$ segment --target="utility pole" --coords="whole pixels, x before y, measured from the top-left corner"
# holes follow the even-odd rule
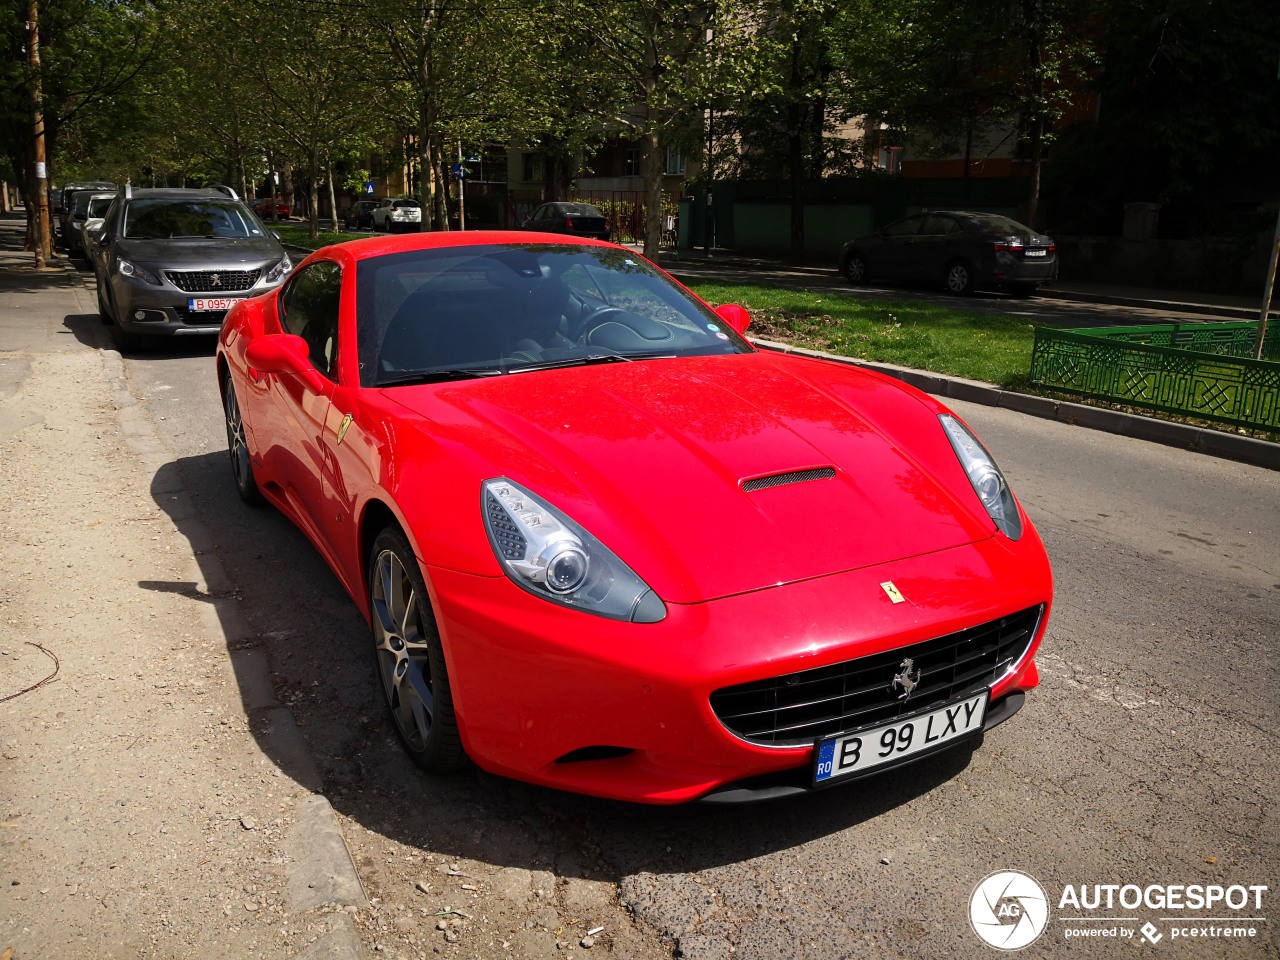
[[[42,104],[42,85],[39,52],[38,7],[37,0],[28,0],[28,17],[27,21],[29,66],[32,78],[33,149],[34,182],[36,187],[35,252],[37,269],[43,269],[52,255],[49,213],[49,199]]]
[[[1278,211],[1276,229],[1272,240],[1269,263],[1266,273],[1262,304],[1259,317],[1254,356],[1262,360],[1271,303],[1277,272],[1277,262],[1280,257],[1280,211]]]

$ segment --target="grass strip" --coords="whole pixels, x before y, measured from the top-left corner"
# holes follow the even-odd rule
[[[877,301],[826,290],[813,291],[713,282],[692,282],[689,287],[712,304],[739,303],[752,313],[751,335],[854,358],[888,363],[996,384],[1009,389],[1025,389],[1034,339],[1033,326],[1022,318],[964,311],[937,304],[911,301]]]

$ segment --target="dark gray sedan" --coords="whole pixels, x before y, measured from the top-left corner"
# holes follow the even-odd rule
[[[1018,296],[1031,296],[1041,284],[1057,279],[1057,257],[1053,240],[1010,218],[990,213],[959,211],[937,211],[912,215],[892,223],[875,233],[846,243],[838,260],[841,272],[852,284],[861,284],[873,279],[942,285],[956,295],[968,294],[977,288],[1002,290]]]
[[[141,189],[123,192],[112,205],[95,239],[96,251],[93,263],[97,280],[99,312],[121,350],[137,350],[147,339],[162,336],[218,333],[228,310],[240,299],[265,293],[279,286],[293,266],[281,243],[243,203],[215,190],[167,189]]]
[[[563,233],[609,241],[611,237],[607,222],[603,213],[593,205],[581,202],[553,202],[542,204],[522,225],[524,229],[542,232]]]

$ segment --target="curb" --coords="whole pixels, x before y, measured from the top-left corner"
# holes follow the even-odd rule
[[[282,773],[311,793],[298,802],[286,841],[289,858],[285,899],[294,918],[321,907],[363,908],[369,901],[348,849],[335,811],[322,793],[323,780],[289,708],[277,703],[268,659],[253,643],[253,636],[230,594],[232,582],[210,545],[212,541],[203,524],[196,518],[190,494],[180,479],[152,490],[179,502],[165,508],[172,518],[182,517],[192,554],[195,588],[211,600],[201,608],[203,624],[209,634],[224,641],[247,718],[272,745],[271,750]],[[99,344],[108,389],[116,403],[125,449],[153,475],[171,462],[140,402],[130,393],[122,356],[113,345]],[[329,914],[325,931],[302,955],[315,960],[362,960],[361,941],[349,917]]]
[[[751,344],[775,352],[796,354],[869,369],[897,379],[932,395],[989,406],[1001,407],[1041,418],[1155,443],[1280,471],[1280,443],[1227,433],[1213,429],[1151,418],[1089,405],[1008,391],[990,384],[882,363],[859,360],[755,338]]]

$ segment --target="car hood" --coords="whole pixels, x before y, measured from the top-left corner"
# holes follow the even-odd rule
[[[277,261],[285,256],[284,250],[272,237],[238,239],[121,239],[116,243],[120,256],[141,263],[172,267],[184,265],[198,265],[211,269],[222,266],[241,264],[260,264],[267,261]]]
[[[838,364],[761,353],[648,361],[519,374],[455,384],[398,388],[386,394],[430,423],[422,426],[476,458],[475,505],[479,515],[479,480],[500,475],[516,481],[568,514],[619,555],[667,601],[697,602],[911,557],[987,539],[994,533],[936,419],[939,406],[897,382]]]

